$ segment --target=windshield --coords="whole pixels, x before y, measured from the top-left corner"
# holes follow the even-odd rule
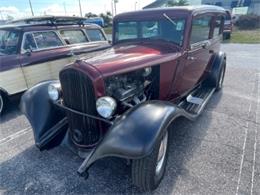
[[[0,30],[0,55],[9,55],[16,54],[17,52],[18,43],[19,39],[19,33],[17,31],[5,30]]]
[[[184,34],[185,23],[185,19],[172,19],[167,16],[166,15],[164,19],[157,20],[141,21],[129,21],[123,22],[119,21],[116,25],[115,36],[115,42],[130,41],[128,40],[146,39],[151,40],[155,39],[169,41],[181,46],[183,42]]]

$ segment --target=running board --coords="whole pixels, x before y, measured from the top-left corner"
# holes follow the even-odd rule
[[[192,93],[187,96],[188,97],[177,106],[179,106],[187,112],[192,115],[199,115],[202,111],[206,105],[210,98],[213,94],[215,90],[215,88],[204,88],[200,87],[193,91]]]

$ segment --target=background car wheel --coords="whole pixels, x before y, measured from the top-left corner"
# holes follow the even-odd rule
[[[227,33],[226,35],[226,39],[230,39],[231,37],[231,33]]]
[[[6,105],[6,98],[3,92],[0,91],[0,114],[1,116],[4,112]]]
[[[231,37],[231,33],[224,33],[223,36],[223,40],[229,40]]]
[[[168,156],[169,136],[168,130],[166,130],[161,137],[157,142],[151,154],[143,159],[133,160],[132,165],[132,179],[133,183],[143,191],[151,191],[157,188],[157,187],[160,183],[164,175],[166,165]]]

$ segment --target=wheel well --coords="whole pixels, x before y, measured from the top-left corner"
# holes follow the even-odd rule
[[[1,94],[3,98],[8,98],[8,92],[2,88],[0,88],[0,94]]]

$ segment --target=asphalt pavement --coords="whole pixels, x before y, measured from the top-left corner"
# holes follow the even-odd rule
[[[165,176],[160,185],[153,193],[160,194],[260,194],[260,45],[234,44],[223,44],[221,49],[227,53],[227,67],[223,91],[215,93],[200,117],[194,123],[184,119],[178,119],[174,125],[174,131],[171,141],[169,157]],[[79,177],[76,172],[82,160],[64,147],[60,146],[52,150],[40,152],[34,145],[33,135],[30,125],[27,120],[17,109],[18,102],[13,102],[9,107],[8,113],[0,118],[0,194],[126,194],[141,193],[131,183],[130,169],[123,160],[115,158],[109,158],[98,161],[89,171],[90,175],[87,181]]]

